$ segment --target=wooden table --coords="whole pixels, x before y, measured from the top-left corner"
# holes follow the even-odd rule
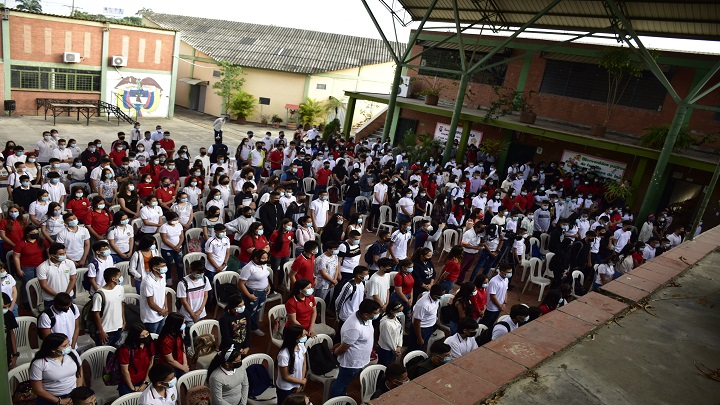
[[[50,110],[52,111],[53,119],[53,126],[56,122],[56,117],[63,113],[67,113],[69,117],[71,112],[77,112],[77,120],[79,121],[81,113],[86,119],[86,125],[90,126],[89,125],[89,121],[90,117],[95,116],[98,109],[97,105],[91,104],[77,104],[55,103],[50,103],[50,109],[46,108],[45,113],[45,119],[47,119],[47,111]]]

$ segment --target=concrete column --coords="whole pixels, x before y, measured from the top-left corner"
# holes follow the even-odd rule
[[[171,86],[169,98],[168,118],[172,118],[174,115],[174,109],[176,97],[177,78],[178,72],[179,60],[179,56],[181,41],[180,33],[176,32],[174,40],[173,57],[173,61],[171,73]]]
[[[447,140],[443,156],[443,165],[449,161],[451,157],[452,148],[458,123],[461,115],[465,94],[470,76],[466,74],[463,74],[460,81],[453,114],[451,121],[448,140]]]
[[[345,119],[343,127],[343,132],[346,138],[350,136],[353,118],[356,106],[356,98],[350,97],[347,104],[346,111]]]
[[[2,53],[3,62],[4,88],[4,99],[7,100],[11,99],[11,64],[10,23],[9,19],[5,19],[5,15],[9,15],[9,11],[4,9],[4,14],[1,22],[2,28],[2,43],[3,55]],[[3,363],[7,365],[7,362]]]

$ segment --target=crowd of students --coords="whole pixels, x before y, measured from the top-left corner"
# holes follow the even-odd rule
[[[206,307],[214,308],[215,275],[229,270],[239,273],[238,294],[229,296],[219,321],[221,338],[217,354],[209,367],[207,384],[216,403],[246,403],[249,386],[241,358],[251,353],[250,335],[263,336],[261,313],[270,292],[282,291],[287,315],[274,378],[278,403],[307,403],[302,393],[308,377],[306,341],[316,336],[317,298],[329,303],[328,312],[336,319],[336,345],[333,350],[341,368],[329,394],[345,395],[351,382],[371,360],[388,367],[378,382],[378,395],[465,354],[572,300],[571,291],[597,288],[682,242],[685,231],[666,210],[649,216],[638,231],[629,205],[605,199],[605,180],[601,173],[566,162],[512,162],[504,171],[472,145],[465,157],[440,165],[438,150],[424,163],[387,143],[324,138],[315,128],[287,139],[282,131],[274,140],[269,132],[258,140],[250,130],[233,152],[218,133],[214,143],[192,159],[187,145],[176,145],[169,131],[142,132],[137,122],[128,140],[122,131],[105,151],[100,140],[89,142],[85,150],[53,129],[28,148],[9,140],[0,158],[0,184],[9,191],[0,226],[3,266],[0,272],[10,368],[14,367],[18,355],[13,334],[19,306],[29,310],[30,299],[18,286],[38,279],[45,309],[39,317],[38,332],[43,341],[30,366],[30,379],[39,404],[92,403],[92,391],[83,386],[77,346],[82,310],[74,302],[79,268],[88,269],[82,283],[90,292],[88,332],[98,345],[116,346],[121,374],[118,393],[143,392],[139,404],[174,403],[177,378],[190,370],[190,326],[207,317]],[[548,267],[553,274],[551,288],[539,307],[506,306],[508,291],[529,257],[545,258],[546,251],[555,254]],[[123,304],[126,285],[138,291],[140,323],[128,324]],[[459,234],[458,245],[443,247],[448,256],[441,269],[435,270],[438,245],[450,232]],[[428,359],[400,366],[404,349],[429,351]],[[447,337],[427,346],[439,322],[448,325]],[[166,302],[166,286],[174,289],[181,305],[178,312]],[[586,273],[587,285],[577,285],[570,275],[574,269]],[[202,251],[207,259],[184,264],[183,256]],[[127,275],[115,265],[128,261]]]

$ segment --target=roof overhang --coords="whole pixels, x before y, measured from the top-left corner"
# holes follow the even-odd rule
[[[206,86],[209,85],[209,81],[204,81],[200,79],[187,77],[183,77],[185,78],[179,78],[178,80],[181,82],[187,83],[191,85],[202,85]]]
[[[715,0],[660,0],[656,1],[626,0],[617,3],[637,34],[643,36],[696,39],[701,40],[720,40],[720,4]],[[428,21],[441,22],[455,22],[453,3],[457,1],[458,17],[461,24],[473,24],[499,28],[522,26],[548,6],[548,0],[439,0],[429,15]],[[613,13],[609,10],[604,0],[563,0],[532,24],[530,28],[569,31],[608,33],[615,34]],[[398,0],[413,21],[421,21],[427,10],[433,5],[433,0]]]

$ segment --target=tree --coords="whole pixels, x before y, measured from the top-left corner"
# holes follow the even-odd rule
[[[102,14],[91,14],[83,11],[75,10],[72,15],[74,17],[88,20],[108,22],[134,25],[141,26],[142,24],[142,18],[134,16],[119,18],[108,17]]]
[[[145,15],[143,14],[152,14],[153,12],[153,10],[149,8],[141,8],[141,9],[137,11],[136,16],[140,16],[141,17]]]
[[[214,93],[222,97],[224,108],[224,113],[227,114],[229,106],[234,94],[241,89],[245,81],[245,79],[241,76],[246,74],[241,67],[233,64],[227,61],[221,61],[219,64],[222,69],[221,74],[221,79],[213,84],[213,89],[219,90]]]
[[[18,3],[15,8],[19,10],[40,13],[42,12],[42,7],[39,0],[18,0]]]

